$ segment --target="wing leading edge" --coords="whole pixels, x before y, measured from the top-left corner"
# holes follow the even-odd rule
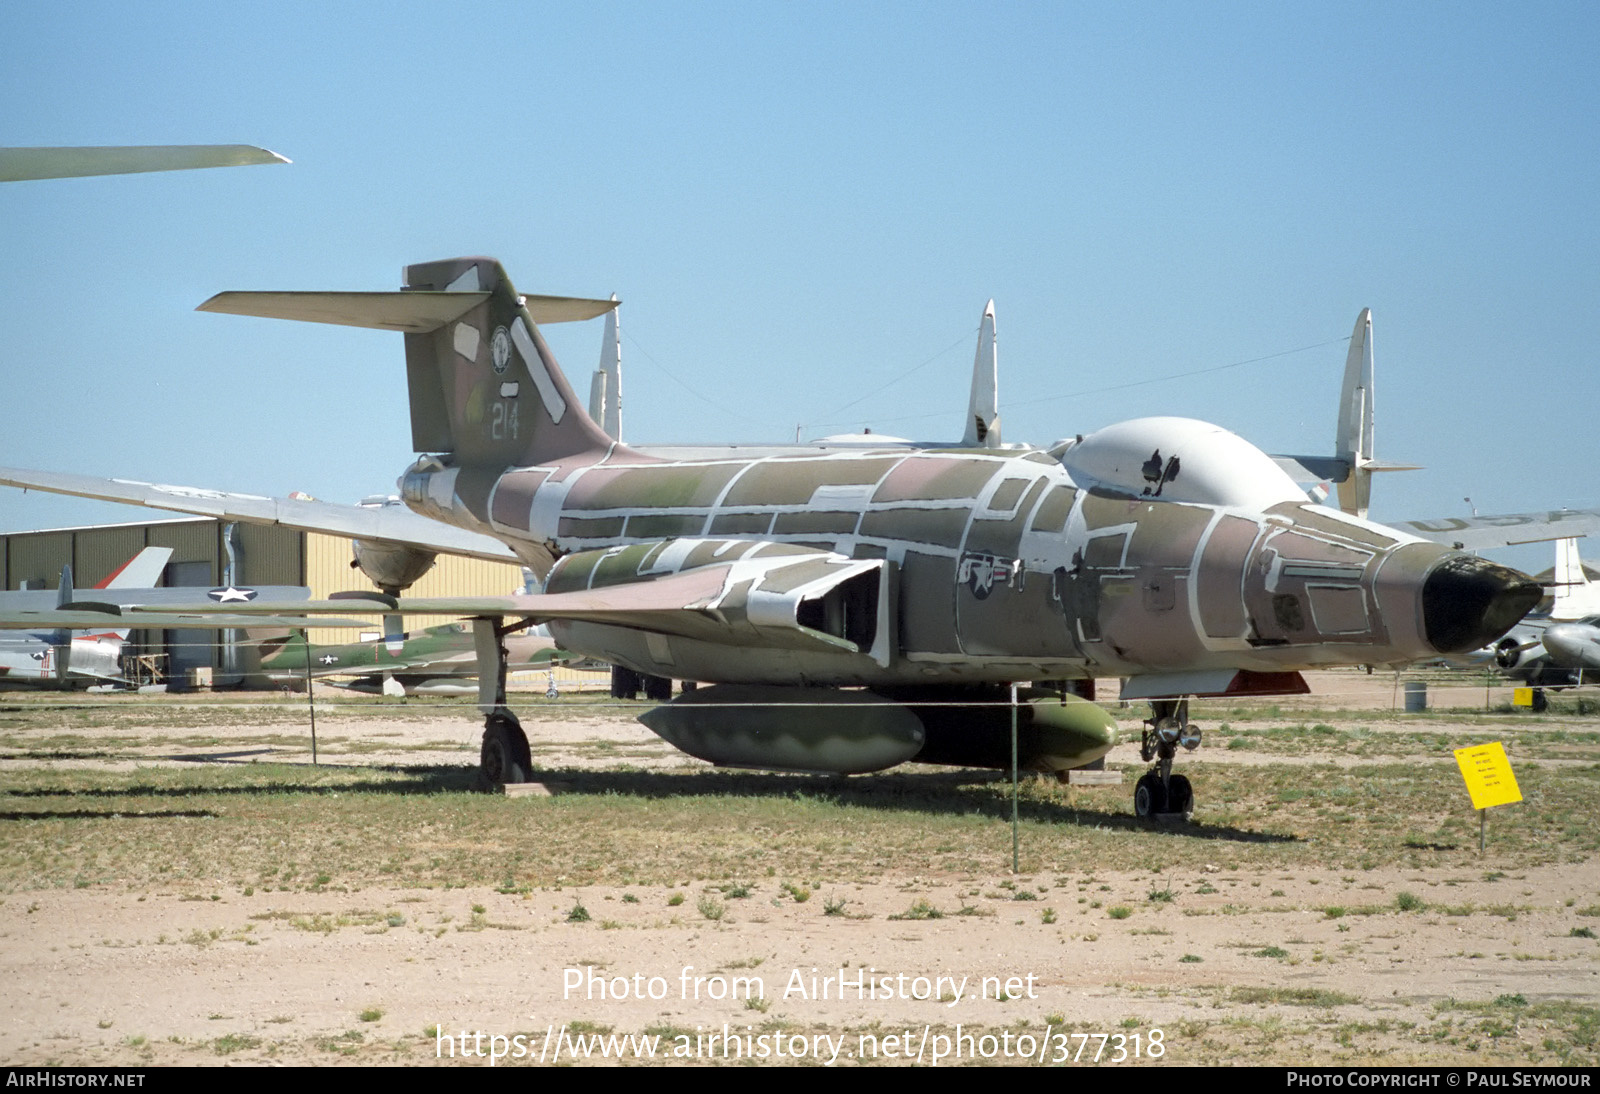
[[[342,536],[358,539],[382,541],[491,561],[516,562],[518,556],[496,539],[433,521],[399,505],[354,506],[307,499],[273,498],[184,486],[0,467],[0,484],[177,512]]]

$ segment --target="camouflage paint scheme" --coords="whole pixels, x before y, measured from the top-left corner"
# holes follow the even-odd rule
[[[470,625],[450,623],[403,635],[394,649],[384,638],[344,644],[309,646],[311,676],[315,677],[336,676],[379,677],[395,678],[408,694],[425,681],[476,677],[478,668]],[[294,636],[280,636],[259,644],[260,673],[275,684],[302,688],[306,676],[308,647]],[[546,667],[565,659],[549,639],[523,635],[506,636],[508,669],[513,672]]]
[[[399,293],[223,293],[201,309],[403,330],[416,461],[399,480],[403,502],[419,514],[504,543],[545,582],[540,596],[406,602],[400,611],[470,614],[485,685],[483,769],[489,781],[515,781],[529,769],[528,744],[492,673],[502,638],[527,622],[546,622],[562,648],[655,676],[713,683],[647,719],[670,742],[716,762],[833,771],[869,770],[914,757],[949,763],[996,763],[1010,708],[994,705],[998,684],[1123,676],[1125,694],[1157,701],[1142,751],[1161,760],[1135,791],[1138,812],[1188,811],[1193,794],[1170,765],[1177,746],[1198,744],[1178,696],[1227,693],[1239,685],[1301,691],[1296,669],[1335,664],[1397,664],[1478,647],[1504,633],[1538,598],[1539,588],[1517,572],[1311,502],[1273,460],[1231,432],[1186,418],[1148,418],[1119,423],[1046,449],[1000,445],[997,429],[979,430],[982,447],[824,445],[813,450],[718,450],[665,459],[617,442],[589,417],[548,349],[536,322],[615,303],[520,296],[495,260],[466,258],[409,266]],[[1114,744],[1117,728],[1106,713],[1059,688],[1028,702],[1029,765],[1057,771],[1095,761]]]
[[[726,568],[722,595],[698,611],[711,623],[702,633],[660,633],[580,620],[551,622],[562,646],[652,674],[719,682],[854,685],[985,682],[1192,672],[1205,669],[1294,670],[1322,665],[1407,663],[1460,640],[1427,618],[1422,591],[1428,577],[1463,565],[1499,589],[1517,586],[1521,575],[1311,502],[1267,457],[1227,431],[1184,419],[1145,419],[1109,428],[1055,450],[890,450],[671,462],[654,461],[607,437],[588,419],[498,265],[490,260],[457,260],[408,268],[408,287],[437,292],[468,277],[489,298],[428,334],[407,334],[415,437],[451,454],[420,459],[401,479],[403,500],[422,514],[496,537],[547,578],[547,593],[592,590],[715,565]],[[1474,619],[1475,632],[1516,621],[1510,606],[1496,602],[1494,619]],[[780,602],[795,615],[775,622],[762,610]]]

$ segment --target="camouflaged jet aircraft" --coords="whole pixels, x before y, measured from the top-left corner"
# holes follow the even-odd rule
[[[1042,449],[975,447],[725,451],[675,460],[615,441],[585,412],[538,330],[551,298],[521,297],[495,260],[469,257],[410,266],[398,293],[220,293],[201,309],[404,331],[415,462],[399,480],[409,508],[514,555],[543,578],[543,594],[517,597],[329,603],[330,610],[450,614],[473,619],[486,721],[481,760],[488,780],[517,781],[531,769],[525,735],[505,702],[503,636],[544,621],[562,648],[650,675],[711,683],[647,713],[642,720],[676,747],[719,764],[826,772],[866,772],[908,761],[1006,766],[1011,723],[1006,686],[1031,681],[1018,709],[1023,767],[1057,772],[1098,762],[1117,740],[1113,719],[1074,692],[1077,680],[1124,677],[1123,697],[1152,701],[1140,748],[1151,768],[1134,788],[1138,814],[1189,813],[1194,799],[1187,779],[1171,770],[1178,749],[1201,741],[1188,716],[1188,697],[1306,692],[1299,670],[1330,665],[1399,664],[1477,648],[1499,637],[1539,599],[1540,588],[1518,572],[1310,501],[1274,460],[1226,429],[1171,416],[1128,421]],[[0,481],[99,497],[76,477],[5,470]],[[118,483],[126,499],[175,509],[174,488]],[[394,560],[428,554],[391,539]]]
[[[334,686],[365,693],[415,696],[469,694],[476,691],[477,658],[471,627],[460,623],[449,623],[398,636],[398,643],[380,638],[336,645],[308,645],[298,636],[277,636],[258,644],[259,672],[273,683],[302,689],[308,675],[320,679],[334,676],[351,678]],[[568,659],[548,637],[525,634],[506,635],[507,671],[545,670]]]

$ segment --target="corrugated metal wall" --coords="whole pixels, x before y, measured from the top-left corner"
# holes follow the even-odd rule
[[[279,527],[239,524],[237,528],[244,580],[252,584],[301,586],[306,584],[304,534]]]
[[[73,533],[74,578],[76,587],[86,589],[93,588],[125,565],[146,546],[145,525],[100,528],[88,533]]]
[[[34,587],[53,588],[57,586],[61,568],[72,562],[72,534],[67,532],[46,532],[10,536],[7,589],[20,589],[25,582],[41,582]],[[74,573],[74,582],[82,580]]]
[[[403,595],[426,597],[464,596],[502,596],[521,591],[521,566],[441,555],[431,570]],[[350,540],[309,532],[305,537],[306,583],[312,590],[313,597],[323,598],[337,591],[371,591],[373,587],[364,574],[350,566],[353,555]],[[342,644],[356,640],[359,633],[348,629],[320,628],[309,632],[312,643]],[[416,617],[404,619],[405,630],[416,630],[449,621],[446,617]],[[382,625],[380,617],[372,617],[372,629],[380,632]]]
[[[39,579],[45,588],[56,588],[62,565],[72,564],[75,588],[91,588],[148,545],[174,548],[169,565],[181,567],[186,580],[207,587],[221,584],[226,560],[222,522],[203,518],[0,535],[0,555],[7,589],[17,589],[25,579]],[[239,583],[254,585],[309,585],[314,598],[327,598],[332,592],[373,588],[364,574],[351,568],[351,541],[337,537],[293,532],[277,526],[238,525]],[[431,597],[508,595],[521,589],[521,571],[518,565],[441,556],[433,568],[407,594]],[[355,641],[359,634],[348,629],[320,628],[311,631],[312,642],[335,644]],[[404,620],[408,631],[448,621],[438,616]],[[371,618],[371,630],[381,632],[381,618]],[[174,584],[171,574],[163,584]]]

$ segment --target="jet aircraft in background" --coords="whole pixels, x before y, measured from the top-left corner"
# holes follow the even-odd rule
[[[121,653],[130,629],[116,626],[97,632],[53,628],[0,634],[0,684],[60,687],[122,680]],[[129,592],[135,595],[151,593],[172,553],[171,548],[147,547],[95,586],[93,591],[112,603]],[[0,592],[0,615],[14,615],[64,608],[77,600],[70,567],[63,567],[57,591],[27,590]]]
[[[1533,704],[1535,711],[1546,708],[1545,688],[1556,689],[1580,685],[1600,671],[1600,584],[1589,578],[1579,554],[1577,538],[1557,541],[1556,562],[1551,583],[1552,596],[1548,607],[1531,613],[1495,644],[1480,651],[1475,661],[1491,660],[1506,673],[1534,688]]]
[[[369,626],[356,620],[253,612],[246,617],[230,613],[229,606],[261,601],[292,610],[294,601],[309,596],[307,588],[288,586],[225,587],[212,589],[155,587],[173,550],[149,546],[91,590],[74,590],[70,565],[63,568],[57,591],[33,590],[0,591],[0,686],[67,687],[125,683],[122,652],[130,631],[137,629],[223,630],[332,626]]]
[[[400,644],[381,638],[338,645],[313,645],[309,647],[309,674],[312,678],[349,677],[353,679],[333,685],[353,691],[406,696],[471,694],[477,691],[478,662],[471,627],[460,623],[448,623],[400,636]],[[260,674],[273,683],[296,688],[303,687],[307,676],[308,647],[299,636],[286,635],[266,640],[257,646]],[[504,637],[508,673],[544,669],[568,660],[547,635],[519,634]]]
[[[978,446],[925,447],[863,439],[861,445],[664,452],[621,444],[585,413],[538,331],[545,300],[519,295],[493,259],[456,259],[408,267],[403,290],[387,293],[221,293],[201,309],[404,331],[414,451],[424,454],[401,476],[401,495],[411,510],[510,552],[543,578],[543,593],[527,597],[337,600],[328,609],[472,617],[486,721],[481,758],[486,778],[513,782],[530,769],[526,738],[504,699],[504,636],[545,621],[563,648],[646,674],[712,683],[644,716],[673,745],[719,764],[834,772],[872,771],[907,761],[1005,766],[1011,717],[1005,686],[1029,681],[1019,714],[1023,766],[1056,772],[1096,762],[1116,743],[1111,717],[1074,694],[1077,680],[1121,676],[1124,698],[1152,701],[1141,750],[1152,767],[1134,789],[1138,813],[1189,812],[1193,792],[1171,765],[1180,747],[1199,745],[1187,697],[1305,692],[1301,669],[1340,664],[1397,664],[1471,650],[1497,639],[1538,600],[1540,588],[1518,572],[1311,501],[1277,462],[1229,431],[1185,418],[1138,418],[1044,448],[999,446],[998,422],[973,415]],[[4,470],[0,482],[185,510],[182,490]],[[1346,479],[1372,472],[1368,402],[1340,426]],[[419,561],[434,549],[387,537],[393,559]],[[241,520],[229,496],[207,491],[201,503]],[[375,522],[352,534],[384,541]],[[282,503],[245,498],[265,515]]]

